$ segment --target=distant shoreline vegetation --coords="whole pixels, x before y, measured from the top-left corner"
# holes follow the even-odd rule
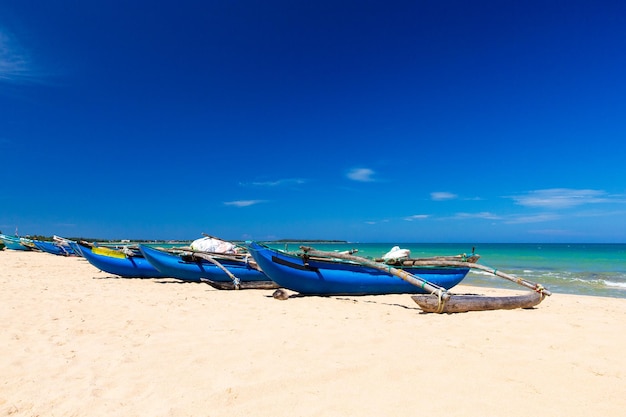
[[[79,241],[116,244],[141,243],[188,243],[194,240],[183,240],[161,239],[163,240],[155,239],[108,239],[96,238],[74,237],[62,237],[65,239],[72,241]],[[19,236],[29,239],[41,241],[54,241],[54,236],[32,235],[25,235],[23,236]]]
[[[160,239],[108,239],[96,238],[74,237],[66,237],[66,239],[74,241],[79,241],[94,242],[112,244],[145,243],[171,243],[169,244],[179,243],[184,244],[192,242],[194,240]],[[304,243],[327,244],[347,244],[351,242],[344,240],[312,239],[290,239],[264,240],[259,240],[260,242],[281,244],[286,243]],[[35,240],[44,241],[54,241],[54,236],[33,235],[25,235],[24,237]],[[234,240],[231,242],[245,242],[241,240]],[[228,239],[222,239],[218,238],[218,239],[228,241]]]

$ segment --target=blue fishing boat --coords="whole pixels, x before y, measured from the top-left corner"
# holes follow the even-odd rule
[[[265,274],[280,286],[305,295],[366,295],[389,294],[418,294],[431,293],[435,289],[447,290],[461,282],[470,270],[470,266],[422,266],[423,261],[412,262],[407,261],[393,267],[395,271],[401,270],[414,281],[421,282],[419,286],[391,273],[392,266],[354,256],[353,260],[339,259],[340,254],[326,253],[318,252],[314,255],[309,255],[317,251],[306,252],[296,255],[276,250],[256,242],[247,242],[246,247]],[[465,258],[449,257],[459,261]]]
[[[249,254],[228,254],[193,251],[185,251],[174,253],[158,249],[141,243],[139,249],[145,258],[158,270],[167,276],[187,281],[200,282],[206,282],[210,281],[231,283],[234,279],[243,282],[265,282],[270,280],[257,266]]]
[[[0,234],[0,238],[5,245],[7,249],[15,250],[26,251],[32,250],[32,247],[26,246],[21,242],[21,238],[2,234]]]
[[[44,252],[56,255],[67,256],[75,255],[74,250],[68,245],[64,245],[58,242],[54,242],[37,240],[32,240],[35,247]]]
[[[155,268],[144,258],[139,254],[131,252],[125,254],[122,250],[117,251],[113,249],[92,247],[79,242],[78,245],[83,256],[88,262],[97,268],[105,272],[127,278],[161,278],[166,276]]]
[[[77,241],[72,240],[62,237],[55,235],[53,237],[54,242],[59,245],[66,249],[70,248],[69,249],[74,256],[78,256],[81,257],[83,256]]]

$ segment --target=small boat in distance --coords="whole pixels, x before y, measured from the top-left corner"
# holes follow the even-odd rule
[[[39,240],[32,240],[35,247],[44,252],[56,255],[65,256],[70,256],[75,255],[74,250],[69,245],[64,245],[59,242],[53,241],[54,242]]]
[[[0,240],[2,240],[7,249],[14,250],[27,251],[32,250],[32,248],[23,244],[20,237],[15,237],[7,235],[0,234]]]

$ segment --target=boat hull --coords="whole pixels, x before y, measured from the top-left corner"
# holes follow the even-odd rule
[[[427,292],[421,288],[409,283],[383,270],[348,262],[335,261],[328,259],[310,258],[305,262],[304,258],[272,249],[254,242],[249,242],[247,247],[254,259],[269,278],[282,287],[307,295],[367,295],[390,294],[423,294]],[[406,267],[402,269],[425,280],[434,285],[449,289],[461,282],[469,272],[469,268],[455,267],[423,267]]]
[[[196,258],[192,260],[184,258],[178,255],[159,250],[146,245],[139,245],[139,248],[145,259],[151,263],[153,267],[170,277],[186,281],[201,282],[206,279],[217,282],[232,282],[231,278],[220,268],[216,265],[208,261]],[[217,259],[223,266],[237,278],[242,282],[259,281],[268,281],[269,279],[264,273],[254,268],[247,262],[227,259]]]
[[[5,235],[0,235],[0,238],[4,243],[7,249],[14,250],[27,251],[32,250],[30,247],[26,246],[21,243],[20,238],[15,238],[11,236]]]
[[[40,250],[44,252],[56,255],[66,256],[75,255],[74,250],[69,247],[70,246],[65,246],[51,242],[43,241],[33,240],[34,245]]]
[[[116,257],[97,254],[92,251],[88,246],[79,245],[83,257],[91,264],[97,268],[105,272],[127,278],[160,278],[168,276],[155,269],[145,258],[138,256],[134,256]]]

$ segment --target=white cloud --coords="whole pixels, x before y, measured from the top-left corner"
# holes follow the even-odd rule
[[[0,31],[0,81],[15,82],[24,81],[33,77],[30,61],[25,51],[22,51],[15,41],[4,31]]]
[[[258,204],[263,202],[263,200],[238,200],[236,201],[224,202],[224,205],[230,206],[241,207],[246,207]]]
[[[496,220],[500,220],[501,216],[488,212],[470,213],[459,212],[455,216],[456,219],[479,219]]]
[[[447,192],[432,192],[431,195],[431,199],[435,201],[440,201],[456,199],[458,196],[455,194]]]
[[[559,215],[551,213],[545,213],[541,214],[532,215],[524,216],[517,216],[505,222],[511,224],[519,224],[538,223],[552,221],[557,220],[561,218]]]
[[[376,173],[372,170],[367,168],[355,168],[350,170],[347,174],[348,178],[355,181],[366,182],[370,182],[374,181],[373,176]]]
[[[610,201],[603,190],[579,189],[556,188],[554,189],[548,189],[531,191],[525,194],[511,197],[517,204],[528,207],[538,207],[552,209],[562,209],[587,204],[602,203]]]
[[[412,215],[404,218],[404,220],[409,221],[425,219],[430,217],[430,215],[424,214],[420,214],[418,215]]]
[[[273,181],[259,181],[250,183],[248,184],[254,186],[265,187],[276,187],[283,186],[296,185],[303,184],[307,182],[307,180],[300,178],[288,178],[286,179],[281,179]],[[247,183],[240,183],[240,185],[244,186],[248,185]]]
[[[373,225],[383,223],[387,223],[390,221],[387,219],[382,219],[384,220],[374,221],[365,221],[366,224]]]

